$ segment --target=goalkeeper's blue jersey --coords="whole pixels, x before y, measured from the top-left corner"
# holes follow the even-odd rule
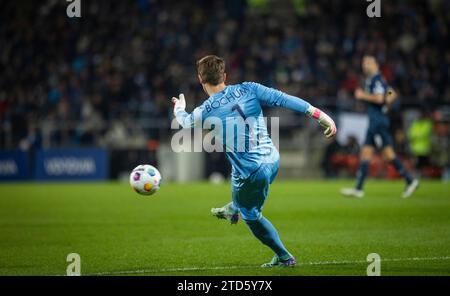
[[[249,82],[226,86],[223,90],[211,96],[199,106],[190,114],[184,111],[178,111],[176,117],[181,126],[185,128],[204,128],[212,130],[220,141],[227,158],[232,166],[232,173],[241,177],[246,178],[258,169],[262,163],[276,163],[279,159],[279,153],[272,141],[268,132],[262,109],[263,106],[284,107],[302,113],[306,113],[310,105],[308,102],[275,89],[269,88],[257,83]]]

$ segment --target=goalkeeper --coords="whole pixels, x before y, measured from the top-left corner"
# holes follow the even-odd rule
[[[262,214],[263,206],[269,191],[269,186],[274,180],[278,172],[280,156],[269,135],[263,117],[262,106],[283,107],[304,114],[315,119],[324,129],[324,133],[327,138],[333,137],[337,130],[334,122],[328,115],[301,99],[257,83],[249,82],[233,85],[226,85],[225,61],[217,56],[211,55],[200,59],[197,63],[198,79],[209,98],[196,108],[190,114],[185,111],[186,104],[184,95],[180,94],[179,98],[172,98],[176,119],[183,128],[201,128],[205,120],[214,118],[220,120],[224,128],[231,120],[245,122],[245,128],[237,128],[238,132],[234,133],[222,132],[220,140],[225,149],[225,154],[232,167],[232,201],[223,207],[211,209],[212,214],[219,218],[228,220],[233,224],[237,223],[240,215],[256,238],[273,250],[275,255],[271,261],[262,265],[264,267],[287,266],[295,266],[296,260],[283,244],[275,228]],[[239,143],[250,143],[254,145],[239,145]]]

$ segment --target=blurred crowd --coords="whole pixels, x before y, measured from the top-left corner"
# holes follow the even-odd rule
[[[408,129],[392,128],[391,131],[394,137],[396,152],[406,166],[410,171],[414,171],[416,176],[424,178],[441,178],[450,182],[450,126],[448,116],[439,111],[431,113],[425,109],[418,112],[417,117],[410,125]],[[360,146],[355,136],[349,135],[343,144],[339,143],[336,139],[329,143],[323,153],[321,165],[324,177],[328,178],[347,177],[355,176],[359,167],[360,159]],[[369,174],[374,177],[387,178],[398,178],[400,177],[392,165],[384,161],[380,155],[376,155],[372,161],[370,167]]]
[[[112,145],[133,139],[158,138],[157,130],[136,128],[167,121],[171,116],[169,98],[184,91],[191,107],[206,98],[198,82],[194,62],[203,55],[212,53],[226,57],[229,82],[256,81],[313,101],[323,100],[335,112],[362,107],[355,104],[351,93],[361,83],[360,57],[367,52],[375,53],[381,64],[383,74],[402,96],[402,104],[431,109],[450,102],[450,48],[449,23],[450,0],[412,1],[382,1],[382,17],[371,19],[366,16],[367,1],[288,0],[280,1],[256,0],[196,1],[153,0],[111,1],[104,0],[82,1],[82,17],[69,19],[66,14],[67,1],[62,0],[40,1],[3,1],[0,13],[0,122],[1,128],[0,147],[39,147],[46,135],[50,142],[46,145],[99,145]]]

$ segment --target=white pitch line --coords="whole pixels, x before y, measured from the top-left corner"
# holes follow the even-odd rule
[[[222,270],[245,269],[257,268],[260,266],[254,265],[246,265],[244,266],[227,266],[205,267],[191,267],[177,268],[155,269],[150,269],[130,270],[120,271],[100,272],[96,273],[84,274],[82,275],[89,276],[95,276],[129,274],[159,273],[172,272],[198,271],[215,270]],[[399,258],[393,258],[381,259],[381,262],[390,262],[413,261],[441,261],[450,260],[450,256],[444,256],[442,257],[421,257]],[[299,262],[297,266],[308,265],[333,265],[352,264],[356,264],[369,263],[365,260],[344,260],[342,261],[330,261],[308,262]]]

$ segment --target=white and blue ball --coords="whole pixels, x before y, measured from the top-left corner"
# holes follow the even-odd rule
[[[158,191],[160,187],[161,179],[161,175],[159,171],[153,166],[149,165],[139,165],[131,172],[129,181],[132,188],[138,193],[142,195],[152,195]]]

